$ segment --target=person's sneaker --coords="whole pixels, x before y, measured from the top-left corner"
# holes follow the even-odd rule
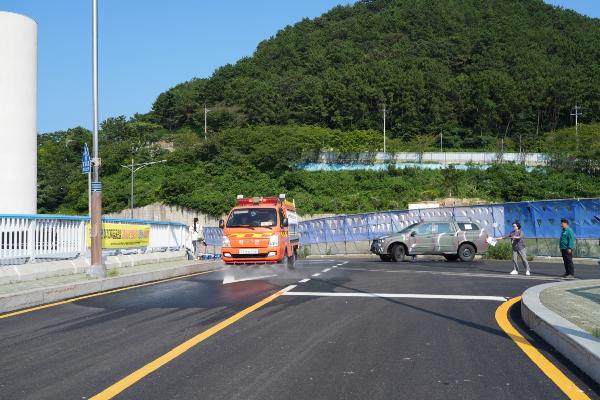
[[[518,273],[519,272],[515,269],[516,270],[512,270],[510,273],[510,275],[517,275]]]
[[[565,277],[566,278],[564,279],[571,280],[575,279],[574,275],[568,275]]]
[[[531,274],[529,270],[527,270],[525,274],[526,276],[530,276]]]

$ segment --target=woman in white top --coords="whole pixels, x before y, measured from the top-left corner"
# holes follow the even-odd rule
[[[202,235],[202,226],[198,222],[198,218],[193,218],[193,224],[189,228],[189,233],[192,244],[194,257],[197,259],[199,258],[200,248],[200,243]]]

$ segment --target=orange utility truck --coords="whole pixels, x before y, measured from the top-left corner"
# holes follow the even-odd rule
[[[279,263],[285,265],[293,265],[297,257],[299,245],[298,218],[294,203],[286,200],[284,193],[278,197],[261,197],[245,198],[241,195],[237,196],[236,205],[229,213],[226,220],[221,220],[219,224],[224,233],[221,253],[224,264],[260,264]]]

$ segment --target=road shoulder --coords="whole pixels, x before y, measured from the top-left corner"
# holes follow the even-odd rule
[[[15,310],[21,310],[62,301],[96,293],[103,292],[175,278],[208,271],[219,268],[221,264],[214,261],[185,261],[176,263],[162,264],[154,264],[143,271],[100,279],[88,279],[84,276],[77,277],[74,281],[57,285],[49,279],[47,287],[43,285],[44,281],[37,280],[35,288],[9,292],[0,294],[0,313],[9,313],[0,316],[2,318],[12,315]]]

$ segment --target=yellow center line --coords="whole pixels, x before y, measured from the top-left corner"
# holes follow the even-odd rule
[[[540,370],[554,382],[558,387],[562,391],[567,395],[569,399],[586,400],[591,400],[581,389],[553,364],[536,348],[523,336],[517,330],[510,322],[508,318],[508,312],[512,306],[521,300],[521,295],[507,301],[497,308],[495,315],[496,320],[498,324],[503,330],[530,359],[537,365]]]
[[[96,395],[90,398],[90,400],[109,400],[148,375],[155,371],[198,344],[222,330],[256,310],[281,296],[285,291],[285,289],[277,292],[249,307],[241,311],[186,341],[182,343],[163,355],[130,374]]]
[[[81,300],[115,293],[138,288],[157,284],[177,280],[210,273],[220,270],[217,269],[207,271],[189,274],[176,277],[159,280],[141,284],[134,285],[116,289],[91,294],[72,298],[66,300],[55,302],[21,310],[0,315],[0,319],[2,319],[27,313],[70,303]]]

